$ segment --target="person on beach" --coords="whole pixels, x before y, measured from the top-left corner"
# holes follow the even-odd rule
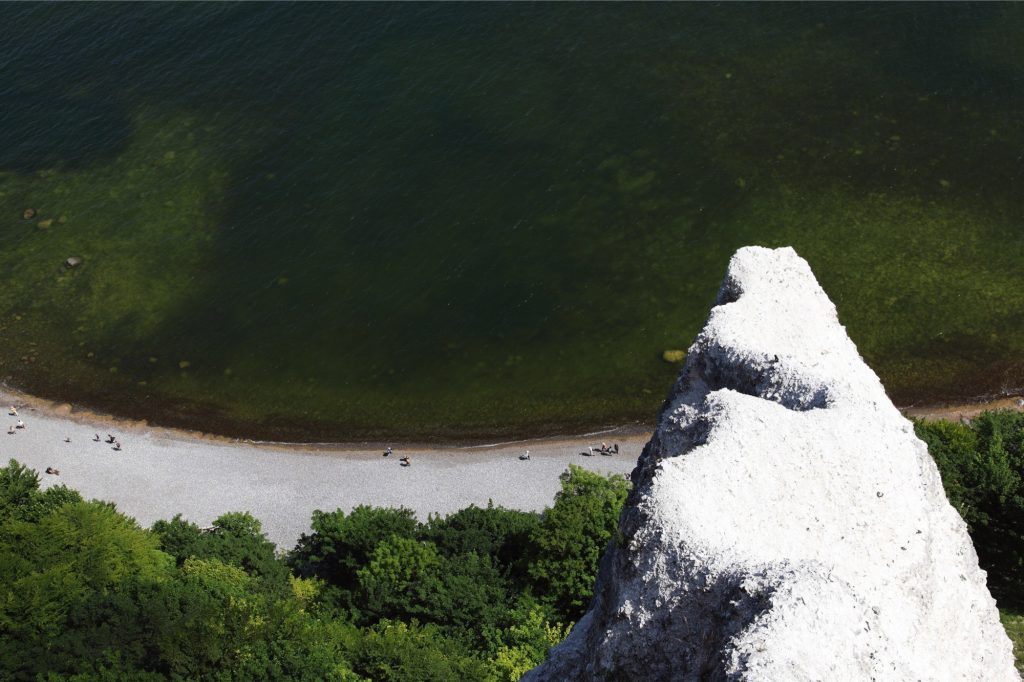
[[[9,411],[9,415],[14,416],[18,416],[18,414],[17,410],[15,406],[11,406]]]
[[[527,450],[524,454],[520,455],[519,458],[521,460],[530,460],[530,452],[531,451]]]
[[[116,442],[116,439],[114,435],[108,433],[108,437],[106,441],[107,443],[112,444]]]
[[[24,421],[19,419],[16,425],[16,428],[20,429],[24,429],[26,426],[24,422]]]
[[[55,475],[60,475],[60,471],[57,469],[51,467],[47,467],[45,471],[46,474]]]
[[[64,440],[65,443],[70,443],[71,441],[70,437],[65,437]]]
[[[393,452],[392,447],[388,446],[383,453],[383,456],[386,457],[390,456]]]
[[[406,466],[406,467],[411,465],[411,457],[407,455],[400,458],[400,462],[402,466]]]
[[[94,437],[92,440],[95,442],[100,442],[101,440],[101,438],[99,434],[97,432],[94,436]]]
[[[11,435],[15,434],[15,427],[14,425],[10,425],[7,433]]]
[[[115,451],[120,451],[122,448],[120,442],[116,441],[115,441],[112,449]]]

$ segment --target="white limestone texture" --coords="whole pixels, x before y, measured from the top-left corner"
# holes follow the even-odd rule
[[[542,665],[526,674],[523,680],[740,680],[784,682],[854,680],[1019,680],[1011,649],[963,521],[946,500],[936,466],[910,424],[893,406],[875,373],[864,363],[806,262],[791,249],[747,247],[734,254],[717,299],[660,414],[657,430],[640,457],[618,534],[603,557],[591,609]]]

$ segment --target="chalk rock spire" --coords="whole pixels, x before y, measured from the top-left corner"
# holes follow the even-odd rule
[[[946,500],[936,466],[910,424],[893,406],[876,375],[862,360],[806,262],[791,249],[747,247],[734,254],[717,299],[660,414],[657,429],[638,462],[619,533],[604,556],[590,610],[544,664],[526,674],[523,680],[758,680],[788,682],[799,680],[1018,680],[1012,652],[963,521]]]

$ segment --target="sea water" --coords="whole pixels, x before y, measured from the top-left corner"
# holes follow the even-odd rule
[[[1024,384],[1021,157],[1024,146],[1024,10],[1015,5],[399,4],[209,4],[17,4],[0,7],[0,369],[10,385],[112,413],[227,434],[293,440],[417,439],[458,440],[554,433],[651,420],[679,369],[662,352],[685,349],[702,325],[731,252],[744,244],[791,245],[808,260],[853,338],[898,403],[933,402],[1012,390]]]

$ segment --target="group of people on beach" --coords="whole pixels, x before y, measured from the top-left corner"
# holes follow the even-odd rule
[[[619,447],[618,443],[614,443],[611,447],[606,442],[602,442],[600,448],[595,448],[591,446],[588,446],[588,452],[580,454],[587,456],[592,456],[596,452],[599,454],[609,456],[619,453]]]
[[[602,442],[600,448],[595,448],[592,446],[588,446],[588,451],[580,453],[581,455],[588,456],[592,456],[596,452],[602,455],[610,456],[619,452],[619,446],[616,442],[610,447],[606,442]],[[519,455],[519,460],[527,461],[530,460],[530,451],[526,450],[524,454]]]
[[[122,448],[120,441],[113,435],[108,433],[108,438],[104,441],[108,444],[112,444],[112,449],[119,452]],[[101,440],[100,436],[97,432],[92,440],[95,442],[100,442]],[[70,442],[70,439],[66,439],[66,442]]]
[[[122,446],[119,440],[112,434],[108,434],[107,438],[104,442],[111,445],[113,451],[122,451]],[[19,430],[27,428],[25,423],[20,417],[15,424],[10,425],[7,433],[11,435],[15,434]],[[60,475],[60,470],[53,467],[47,467],[44,472],[51,475]],[[16,406],[9,407],[9,416],[19,416]],[[99,443],[102,439],[97,432],[92,440]],[[71,443],[71,438],[67,436],[63,439],[65,443]]]
[[[18,429],[24,429],[26,426],[24,421],[19,418],[16,424],[10,425],[7,433],[11,435],[15,434]],[[18,412],[15,406],[11,406],[8,415],[18,417]]]
[[[602,455],[610,456],[619,453],[619,443],[613,443],[610,447],[606,442],[602,442],[600,447],[596,448],[592,446],[588,446],[588,452],[579,453],[585,456],[593,456],[595,452]],[[399,459],[401,467],[407,467],[411,465],[411,456],[405,455]],[[524,453],[519,455],[518,459],[522,461],[528,461],[531,459],[530,454],[530,450],[526,450]],[[392,446],[387,446],[381,455],[384,457],[390,457],[394,452]]]
[[[405,455],[399,458],[400,466],[406,467],[411,466],[411,458],[409,455]],[[384,450],[383,455],[384,457],[388,457],[392,455],[394,450],[389,446]]]

